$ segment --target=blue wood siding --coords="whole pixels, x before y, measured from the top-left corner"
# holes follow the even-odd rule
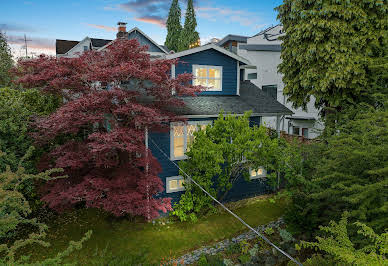
[[[260,179],[257,179],[249,181],[244,180],[244,178],[240,178],[229,192],[224,201],[234,201],[249,197],[266,194],[272,191],[268,184]],[[179,176],[179,171],[173,163],[161,153],[159,149],[154,145],[152,141],[149,141],[149,147],[153,154],[157,159],[162,167],[162,171],[159,175],[164,185],[164,191],[157,195],[158,198],[164,198],[168,197],[172,198],[172,203],[173,205],[179,201],[180,197],[184,192],[166,193],[166,177]],[[170,157],[170,131],[161,133],[150,132],[149,137]],[[261,117],[251,117],[250,119],[251,125],[260,125]],[[190,119],[190,121],[206,121],[213,120],[216,118],[209,118],[205,119]],[[174,161],[177,163],[180,161]]]
[[[237,95],[237,60],[230,57],[213,49],[209,49],[204,51],[189,55],[178,58],[180,63],[176,66],[176,75],[187,73],[192,73],[192,65],[202,65],[221,66],[223,67],[222,80],[222,91],[209,92],[201,92],[202,95]]]
[[[128,39],[137,39],[141,46],[147,45],[149,47],[148,51],[153,52],[160,52],[165,53],[161,49],[154,44],[147,38],[142,34],[139,32],[135,30],[128,35]]]

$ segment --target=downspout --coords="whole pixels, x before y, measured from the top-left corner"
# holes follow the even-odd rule
[[[148,178],[149,173],[149,169],[148,152],[149,145],[148,142],[148,127],[146,127],[145,130],[145,147],[146,165],[146,178]],[[150,214],[150,188],[147,180],[146,190],[147,204],[147,220],[149,223],[151,219]]]

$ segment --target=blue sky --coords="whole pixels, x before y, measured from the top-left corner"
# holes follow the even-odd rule
[[[21,40],[25,33],[30,40],[29,45],[31,52],[38,53],[44,52],[50,54],[54,53],[54,47],[55,39],[80,40],[87,36],[97,38],[111,39],[115,38],[117,21],[128,22],[127,29],[137,26],[157,42],[163,44],[166,35],[165,22],[171,0],[70,0],[66,1],[48,0],[31,0],[27,1],[13,0],[0,0],[0,30],[5,31],[12,46],[14,54],[18,56],[22,55]],[[221,38],[228,34],[253,35],[262,29],[277,23],[275,7],[281,4],[282,0],[196,0],[195,5],[198,25],[197,29],[203,43],[214,37]],[[184,15],[187,0],[181,0],[182,15]]]

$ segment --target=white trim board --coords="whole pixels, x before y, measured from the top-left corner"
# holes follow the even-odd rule
[[[173,59],[181,57],[200,52],[211,49],[213,49],[226,55],[235,59],[248,65],[252,65],[251,64],[248,60],[229,51],[214,44],[209,44],[207,45],[201,46],[190,49],[180,52],[166,55],[166,59]]]

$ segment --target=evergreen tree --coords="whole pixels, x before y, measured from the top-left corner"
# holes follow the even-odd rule
[[[373,73],[379,74],[375,71],[371,71],[371,59],[375,58],[384,57],[384,45],[387,28],[387,14],[388,10],[386,1],[377,0],[363,1],[359,0],[349,1],[332,1],[328,0],[318,1],[303,0],[299,1],[286,0],[276,9],[280,12],[278,17],[283,25],[285,36],[281,37],[283,41],[281,54],[282,62],[279,66],[279,71],[284,75],[283,80],[285,84],[284,92],[293,103],[294,107],[306,107],[312,95],[316,98],[315,104],[317,108],[324,108],[325,116],[329,113],[341,113],[348,105],[356,105],[362,102],[374,104],[374,81],[379,80],[373,78]]]
[[[182,28],[181,23],[181,11],[178,0],[173,0],[170,9],[167,21],[167,34],[165,44],[169,49],[177,52],[179,49],[179,45]]]
[[[9,72],[13,65],[13,62],[10,48],[7,42],[6,37],[4,33],[0,32],[0,87],[2,86],[6,86],[10,84],[11,78]]]
[[[199,46],[199,34],[196,30],[197,25],[195,12],[193,4],[193,0],[188,0],[187,8],[185,17],[185,21],[183,29],[181,33],[180,42],[180,51],[186,50],[194,47]]]

